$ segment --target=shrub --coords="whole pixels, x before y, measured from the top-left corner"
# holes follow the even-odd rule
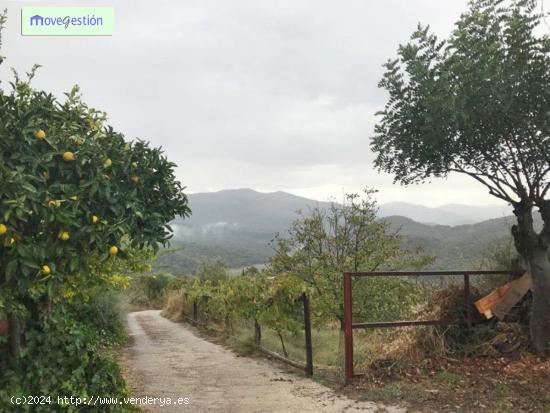
[[[428,287],[424,284],[415,282],[408,279],[393,277],[367,277],[354,280],[353,295],[354,320],[366,322],[399,320],[409,316],[412,310],[425,299]]]
[[[189,304],[187,300],[186,295],[185,289],[181,288],[183,289],[172,290],[167,293],[164,307],[162,312],[162,316],[166,317],[173,321],[178,321],[182,320],[185,315],[187,315]]]
[[[34,405],[19,405],[16,410],[10,403],[10,396],[50,395],[53,405],[43,407],[48,411],[76,412],[81,411],[98,411],[88,407],[62,406],[57,405],[57,397],[72,396],[84,398],[92,396],[111,397],[127,397],[127,391],[119,368],[113,356],[106,350],[111,337],[107,332],[111,327],[99,331],[97,321],[92,321],[94,315],[109,313],[112,301],[108,300],[98,304],[71,307],[66,305],[57,307],[46,320],[38,325],[26,325],[21,356],[18,364],[12,359],[0,360],[0,368],[2,372],[0,379],[0,411],[11,411],[32,412],[37,411]],[[101,406],[101,412],[115,412],[134,411],[132,406]]]
[[[114,345],[121,344],[125,341],[126,337],[124,333],[125,323],[119,303],[119,293],[107,290],[98,290],[93,294],[94,298],[83,303],[77,302],[70,306],[70,314],[72,318],[90,326],[99,335],[102,340]]]
[[[165,294],[168,287],[174,278],[171,274],[157,273],[155,274],[146,274],[134,277],[132,281],[129,294],[129,303],[141,306],[157,308],[162,306]]]

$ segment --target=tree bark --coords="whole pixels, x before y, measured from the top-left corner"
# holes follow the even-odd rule
[[[535,351],[540,354],[544,354],[550,352],[550,268],[548,235],[550,219],[550,208],[539,208],[544,222],[544,227],[540,234],[534,230],[532,211],[533,206],[527,200],[513,206],[518,223],[511,228],[517,250],[532,278],[533,283],[532,288],[533,301],[530,319],[530,328],[531,342]]]
[[[11,313],[9,316],[9,343],[10,355],[13,359],[17,360],[20,356],[21,346],[21,326],[19,318],[15,314]]]
[[[541,248],[531,254],[528,261],[533,282],[532,290],[533,296],[532,309],[530,321],[530,334],[533,347],[537,353],[543,354],[550,352],[550,261],[548,257],[548,250]]]

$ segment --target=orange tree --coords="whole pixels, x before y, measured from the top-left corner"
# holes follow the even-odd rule
[[[115,257],[125,259],[127,249],[155,248],[169,240],[172,231],[167,223],[177,216],[187,216],[190,212],[182,186],[174,177],[174,164],[168,161],[162,151],[141,140],[129,141],[105,123],[105,115],[85,105],[82,101],[77,87],[67,94],[64,102],[58,101],[53,95],[32,89],[30,83],[36,68],[32,69],[27,80],[22,80],[16,75],[8,91],[0,90],[0,312],[10,316],[12,350],[17,354],[19,320],[24,316],[38,321],[54,304],[64,300],[68,291],[83,290],[105,281],[89,268]]]

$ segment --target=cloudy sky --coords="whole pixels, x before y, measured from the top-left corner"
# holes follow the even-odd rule
[[[170,158],[179,165],[177,174],[191,193],[248,187],[263,191],[285,191],[322,200],[367,186],[379,189],[380,202],[405,201],[434,206],[447,203],[498,204],[483,188],[466,178],[455,177],[409,188],[393,185],[391,176],[380,174],[373,169],[369,141],[376,120],[374,113],[384,107],[385,95],[377,86],[385,60],[394,57],[399,43],[406,42],[418,22],[429,23],[438,34],[447,35],[461,12],[466,9],[467,0],[277,0],[175,0],[167,1],[118,0],[110,2],[34,2],[2,1],[7,6],[9,19],[2,53],[8,61],[0,67],[0,78],[4,81],[10,77],[10,66],[24,74],[35,62],[42,65],[34,85],[60,96],[75,84],[79,84],[89,105],[107,112],[112,125],[129,137],[141,137],[164,147]],[[25,5],[91,5],[115,6],[115,34],[111,37],[21,37],[20,32],[20,6]]]

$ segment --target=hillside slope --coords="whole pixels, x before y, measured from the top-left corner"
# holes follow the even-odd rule
[[[329,203],[316,201],[282,192],[262,193],[247,189],[237,189],[212,193],[192,194],[189,198],[193,214],[191,218],[185,221],[179,220],[172,223],[176,234],[171,246],[178,251],[165,255],[158,260],[156,267],[176,273],[187,273],[195,271],[202,261],[220,259],[232,268],[266,262],[273,251],[269,243],[277,233],[284,234],[297,216],[296,212],[300,210],[306,213],[311,206],[329,207]],[[451,226],[447,225],[434,225],[418,222],[408,217],[391,215],[383,218],[389,221],[393,230],[398,230],[405,237],[405,245],[413,247],[420,246],[428,253],[438,258],[430,268],[438,269],[476,268],[488,247],[505,239],[510,234],[510,227],[514,220],[511,216],[487,220],[471,224]],[[458,220],[463,219],[452,211],[431,217],[445,221],[454,217]],[[489,213],[482,207],[469,207],[470,220],[475,218],[472,211],[483,210],[480,216],[485,216]],[[418,215],[419,208],[411,205],[411,215]],[[406,212],[406,204],[401,202],[399,209]],[[390,210],[381,206],[381,215]],[[459,210],[461,206],[453,205],[451,210]],[[503,211],[497,210],[493,213],[498,216]]]

